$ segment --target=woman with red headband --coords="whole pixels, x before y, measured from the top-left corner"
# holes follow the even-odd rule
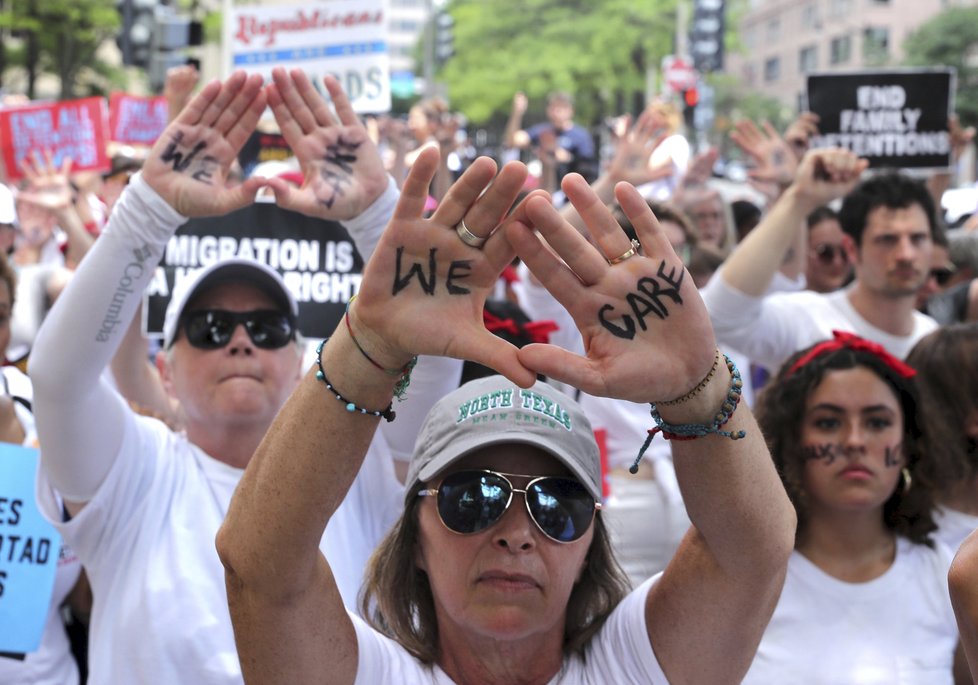
[[[945,582],[951,551],[932,540],[934,499],[932,487],[920,466],[914,370],[871,341],[837,331],[834,337],[791,356],[757,401],[758,421],[798,517],[796,541],[783,592],[744,683],[927,684],[969,682]],[[955,666],[964,669],[956,681]]]

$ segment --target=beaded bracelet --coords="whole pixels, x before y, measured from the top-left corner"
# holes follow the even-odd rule
[[[384,410],[369,410],[365,408],[359,407],[353,402],[342,396],[331,383],[326,376],[324,370],[321,359],[321,354],[324,346],[329,338],[327,337],[317,346],[317,356],[316,360],[318,368],[316,375],[317,379],[323,382],[336,399],[344,403],[346,410],[351,413],[358,412],[362,414],[383,418],[388,422],[392,422],[396,418],[396,414],[393,410],[391,402]]]
[[[648,435],[629,471],[633,474],[637,473],[640,463],[652,440],[657,433],[661,433],[666,440],[693,440],[710,434],[714,434],[736,440],[746,437],[746,430],[726,431],[721,429],[731,418],[741,399],[743,383],[740,373],[733,361],[728,356],[723,355],[731,377],[731,384],[727,395],[715,416],[712,425],[700,424],[670,424],[662,419],[655,403],[651,403],[651,415],[657,426],[648,430]],[[716,374],[714,369],[709,376]]]
[[[719,348],[716,348],[715,357],[712,367],[706,375],[695,387],[685,394],[672,400],[666,401],[661,401],[657,403],[660,406],[675,406],[683,403],[691,399],[700,393],[714,376],[719,366],[721,355]]]
[[[403,400],[406,390],[409,386],[411,373],[417,362],[417,356],[415,356],[403,367],[399,369],[387,369],[374,360],[364,349],[359,342],[353,332],[349,316],[350,308],[357,295],[353,295],[348,302],[345,310],[344,319],[348,332],[356,347],[367,360],[376,368],[391,376],[401,376],[393,390],[394,396],[399,400]]]

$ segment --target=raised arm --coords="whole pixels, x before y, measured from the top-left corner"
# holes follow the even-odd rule
[[[245,679],[257,682],[308,682],[329,672],[334,683],[353,683],[356,674],[357,650],[353,625],[344,608],[329,567],[318,549],[323,530],[353,481],[397,379],[373,367],[358,349],[346,327],[340,325],[321,351],[322,377],[313,368],[281,411],[246,470],[218,536],[218,551],[225,565],[230,608]],[[395,214],[366,268],[359,296],[351,308],[351,326],[359,345],[386,369],[401,369],[412,356],[422,354],[469,358],[494,368],[526,388],[535,378],[518,360],[515,348],[485,330],[482,317],[484,301],[514,254],[502,234],[493,233],[481,250],[462,242],[455,228],[463,220],[473,234],[486,237],[505,215],[521,187],[527,170],[520,162],[507,165],[493,181],[496,165],[485,157],[476,161],[454,185],[430,219],[422,219],[425,197],[439,161],[437,150],[423,152],[407,177]],[[346,411],[347,401],[370,412]]]
[[[202,90],[157,141],[140,175],[130,184],[105,229],[50,312],[37,337],[29,363],[35,393],[34,406],[42,451],[41,463],[51,483],[62,494],[71,513],[76,513],[93,497],[112,465],[121,445],[125,422],[131,413],[120,397],[100,378],[123,337],[170,236],[187,216],[224,213],[251,202],[262,182],[254,180],[233,188],[225,188],[225,175],[265,105],[260,76],[248,77],[240,71],[223,83],[212,82]]]
[[[803,230],[805,219],[812,210],[848,193],[858,182],[868,163],[847,150],[835,149],[822,149],[810,152],[803,158],[796,171],[794,180],[754,230],[739,244],[725,262],[720,273],[726,284],[747,295],[758,297],[763,295],[775,273],[782,265],[799,232]]]
[[[616,187],[616,198],[636,229],[641,248],[638,254],[610,213],[579,176],[570,175],[562,186],[588,225],[595,244],[589,244],[542,199],[527,201],[524,215],[562,260],[551,254],[525,224],[513,222],[506,233],[527,265],[573,316],[583,336],[586,350],[583,357],[544,344],[522,347],[518,357],[528,367],[593,394],[656,404],[667,431],[683,433],[682,424],[700,424],[707,436],[672,443],[677,475],[694,527],[646,601],[646,623],[656,656],[671,682],[737,682],[746,671],[779,594],[794,535],[794,512],[748,407],[742,403],[725,411],[730,417],[721,429],[741,438],[718,434],[714,418],[731,399],[732,376],[718,356],[709,317],[692,281],[642,197],[627,183]]]

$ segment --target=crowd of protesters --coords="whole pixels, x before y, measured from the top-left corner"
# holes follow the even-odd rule
[[[406,119],[357,116],[337,81],[325,78],[327,100],[303,72],[276,69],[270,82],[242,73],[199,87],[195,71],[183,66],[167,76],[170,124],[151,149],[116,151],[105,174],[83,173],[37,149],[21,165],[22,182],[0,185],[0,346],[4,354],[0,440],[40,448],[36,504],[64,538],[41,646],[29,655],[0,655],[0,682],[22,684],[313,682],[361,683],[968,683],[978,666],[978,503],[978,211],[948,228],[939,196],[950,180],[876,169],[848,150],[810,148],[820,122],[806,112],[781,133],[766,122],[738,121],[729,140],[750,163],[751,192],[737,196],[713,179],[716,149],[695,150],[673,103],[655,98],[640,114],[615,118],[609,155],[576,120],[572,94],[553,92],[542,122],[527,122],[528,97],[515,92],[497,160],[477,156],[459,117],[439,98],[417,102]],[[198,269],[171,294],[160,340],[149,343],[141,331],[142,296],[171,237],[188,218],[222,215],[249,205],[260,195],[311,218],[343,224],[365,264],[360,290],[327,340],[306,340],[299,330],[297,296],[270,266],[240,257]],[[272,127],[291,153],[285,161],[243,165],[238,156],[259,127]],[[975,135],[952,119],[949,126],[955,161]],[[128,325],[104,329],[107,312]]]

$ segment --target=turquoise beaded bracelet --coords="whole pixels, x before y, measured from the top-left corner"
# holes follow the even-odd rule
[[[353,413],[359,413],[385,419],[388,422],[393,422],[397,414],[393,411],[391,402],[384,410],[371,410],[358,406],[353,402],[344,397],[331,383],[326,376],[324,370],[321,359],[322,350],[329,338],[327,336],[317,347],[317,356],[316,360],[318,368],[316,375],[317,379],[323,382],[336,399],[344,403],[346,411]]]

